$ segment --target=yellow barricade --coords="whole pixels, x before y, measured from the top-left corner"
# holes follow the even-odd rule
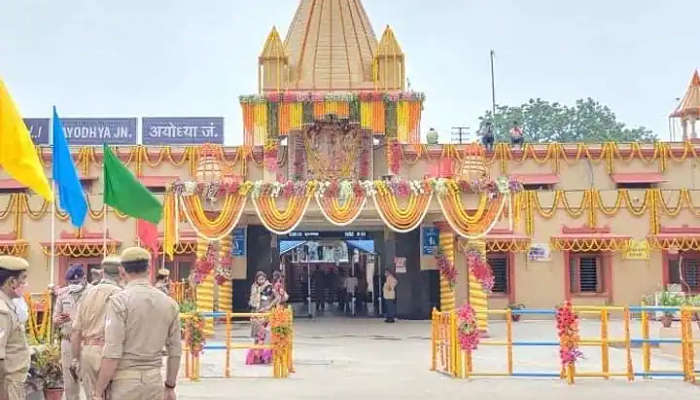
[[[637,377],[649,378],[658,377],[682,377],[685,381],[694,383],[698,372],[695,368],[695,346],[700,340],[693,338],[693,315],[700,311],[700,307],[666,307],[644,306],[623,307],[607,306],[602,307],[584,306],[574,306],[574,311],[579,315],[596,315],[600,321],[600,337],[581,337],[578,342],[578,347],[599,347],[601,354],[601,371],[577,371],[575,367],[565,368],[553,365],[553,369],[549,371],[537,371],[519,372],[514,370],[513,361],[513,348],[520,346],[560,346],[559,341],[513,341],[513,315],[554,315],[557,311],[553,309],[531,310],[487,310],[490,315],[504,315],[506,325],[505,340],[482,340],[478,346],[505,346],[506,371],[474,371],[471,352],[463,351],[459,345],[458,332],[459,324],[456,311],[442,312],[434,309],[432,313],[431,338],[431,370],[443,373],[456,378],[464,378],[484,376],[539,377],[549,377],[565,379],[572,384],[577,377],[592,377],[608,379],[612,377],[625,377],[631,382]],[[650,338],[650,312],[681,312],[681,339]],[[655,344],[681,344],[681,369],[674,371],[652,370],[651,365],[651,347]],[[624,370],[614,371],[610,369],[610,345],[624,345],[625,365]],[[611,338],[609,334],[610,313],[618,314],[623,323],[624,332],[623,337]],[[633,313],[640,313],[641,338],[632,338],[630,331]],[[631,350],[633,345],[641,345],[642,353],[642,362],[641,371],[635,369]],[[556,329],[555,321],[552,328]]]
[[[190,335],[189,325],[185,324],[183,339],[185,356],[185,376],[191,380],[200,380],[200,353],[205,350],[210,351],[225,351],[225,359],[223,377],[231,378],[230,359],[232,350],[272,350],[272,358],[273,378],[285,378],[294,372],[293,351],[294,332],[293,325],[293,313],[291,308],[279,308],[265,313],[243,313],[221,312],[186,314],[182,314],[181,318],[185,321],[195,315],[200,318],[214,318],[218,320],[223,319],[225,326],[225,341],[223,345],[205,345],[198,349],[193,349],[188,346]],[[255,319],[263,319],[269,322],[271,335],[270,344],[257,344],[249,342],[239,343],[232,342],[232,329],[235,318],[244,318],[251,322]]]

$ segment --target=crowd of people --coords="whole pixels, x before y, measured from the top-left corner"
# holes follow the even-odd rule
[[[486,148],[487,151],[492,151],[495,140],[495,135],[492,121],[484,121],[478,133],[481,138],[482,145]],[[509,132],[512,146],[518,146],[521,150],[524,145],[524,134],[523,129],[518,121],[514,121]]]
[[[120,257],[108,257],[103,260],[100,269],[91,274],[89,283],[82,266],[71,266],[65,274],[67,285],[57,290],[52,320],[60,337],[62,368],[66,400],[82,399],[80,392],[84,390],[86,399],[157,399],[174,400],[182,348],[178,303],[150,283],[148,271],[152,255],[145,249],[133,247],[124,250]],[[21,305],[21,297],[27,283],[29,266],[26,260],[11,256],[0,256],[0,399],[26,400],[25,383],[30,365],[30,349],[27,342],[25,327],[27,316]],[[167,356],[165,380],[162,376],[163,353]]]

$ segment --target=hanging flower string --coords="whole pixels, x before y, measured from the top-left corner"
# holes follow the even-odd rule
[[[196,261],[195,265],[194,278],[195,283],[199,284],[204,281],[211,271],[215,269],[216,263],[216,255],[218,252],[215,245],[216,242],[210,242],[208,246],[204,257]]]
[[[480,283],[485,291],[490,292],[493,288],[495,281],[493,273],[490,267],[479,252],[471,249],[467,254],[467,261],[471,272]]]
[[[560,341],[560,359],[563,367],[573,367],[578,359],[582,358],[583,354],[579,349],[579,340],[580,342],[578,322],[579,318],[577,314],[573,311],[573,306],[568,300],[564,305],[557,307],[556,318],[559,339]]]
[[[480,333],[477,324],[475,311],[470,304],[465,304],[457,310],[458,327],[457,332],[459,345],[462,351],[470,352],[477,349],[480,339]]]
[[[457,277],[457,270],[454,264],[443,254],[436,255],[437,265],[441,275],[448,283],[451,289],[455,288]]]

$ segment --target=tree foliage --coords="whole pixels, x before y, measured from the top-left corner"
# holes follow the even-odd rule
[[[653,132],[643,127],[629,128],[623,123],[618,121],[614,113],[607,107],[590,98],[577,100],[575,105],[571,107],[555,102],[553,103],[537,98],[519,106],[497,106],[495,119],[491,111],[487,111],[480,119],[481,123],[488,121],[493,121],[497,141],[510,141],[509,132],[514,122],[518,122],[523,129],[526,142],[611,142],[649,142],[657,139]]]

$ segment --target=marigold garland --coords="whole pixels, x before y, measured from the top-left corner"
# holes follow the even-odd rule
[[[583,356],[579,348],[579,340],[580,342],[578,322],[579,318],[577,314],[573,311],[573,306],[568,300],[564,305],[557,307],[556,314],[556,320],[560,345],[560,359],[562,367],[574,367],[577,360]],[[573,375],[568,378],[573,380]]]
[[[393,230],[400,233],[410,232],[420,225],[424,218],[428,210],[432,196],[432,192],[421,194],[410,193],[405,206],[400,206],[397,200],[397,196],[390,191],[384,182],[378,181],[375,184],[377,191],[373,197],[376,209],[382,220]]]
[[[242,214],[247,198],[247,189],[241,189],[244,191],[234,194],[228,194],[225,199],[221,208],[219,215],[213,220],[208,218],[203,208],[200,197],[197,195],[183,196],[181,203],[186,217],[190,224],[195,230],[199,236],[211,240],[219,240],[228,235],[235,227],[238,223]]]
[[[305,195],[295,195],[290,197],[284,210],[279,210],[274,198],[270,196],[261,196],[257,197],[253,196],[253,203],[258,217],[268,230],[279,235],[284,235],[294,230],[301,221],[307,209],[316,188],[316,182],[308,182]]]
[[[366,196],[353,193],[342,205],[341,202],[337,197],[326,196],[322,197],[317,194],[315,197],[318,205],[323,215],[328,221],[337,226],[346,226],[352,224],[361,213],[366,205]]]
[[[46,290],[38,304],[42,304],[43,314],[41,324],[38,321],[38,316],[39,312],[36,308],[36,305],[29,294],[24,293],[24,299],[28,307],[28,311],[29,317],[27,323],[27,330],[31,338],[37,343],[42,344],[48,341],[49,325],[52,318],[51,301],[51,293]]]

